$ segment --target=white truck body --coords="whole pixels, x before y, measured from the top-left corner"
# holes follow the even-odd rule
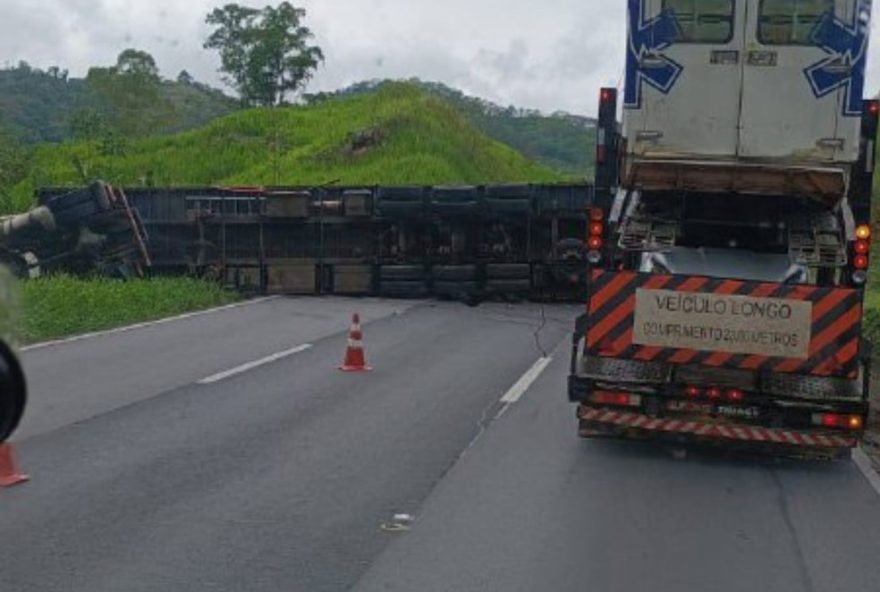
[[[871,0],[629,0],[629,28],[623,126],[628,160],[664,160],[762,164],[839,169],[845,177],[849,166],[858,159]]]

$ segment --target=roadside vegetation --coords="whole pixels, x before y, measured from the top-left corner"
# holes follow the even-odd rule
[[[97,277],[84,279],[59,275],[18,283],[16,299],[18,310],[11,313],[17,317],[13,337],[22,344],[26,344],[148,321],[234,302],[239,298],[237,294],[224,289],[216,283],[190,278],[157,278],[121,281]]]

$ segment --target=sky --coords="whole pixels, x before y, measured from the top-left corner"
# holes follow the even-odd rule
[[[593,116],[599,86],[621,86],[626,29],[625,0],[297,0],[292,3],[307,10],[306,25],[312,29],[327,58],[307,90],[334,90],[365,79],[414,77],[441,82],[498,103],[552,112],[560,110]],[[201,81],[220,86],[219,56],[201,47],[211,28],[203,22],[206,14],[225,0],[0,0],[0,65],[13,65],[23,60],[40,69],[55,65],[82,77],[91,65],[111,65],[120,51],[131,46],[152,53],[164,77],[174,78],[182,68]],[[873,44],[869,61],[868,92],[875,95],[880,85],[880,43]],[[262,7],[267,1],[239,0],[240,4]],[[880,33],[880,18],[874,20],[874,34]]]

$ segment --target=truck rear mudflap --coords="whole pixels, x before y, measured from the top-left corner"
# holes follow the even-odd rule
[[[581,422],[580,436],[584,437],[611,436],[649,437],[654,436],[677,436],[679,440],[732,442],[788,448],[804,448],[828,450],[854,448],[858,443],[857,435],[838,434],[827,431],[782,429],[734,423],[715,423],[709,420],[698,420],[654,417],[638,413],[608,409],[594,408],[583,405],[578,408],[578,417]]]
[[[861,341],[862,295],[860,290],[656,274],[621,271],[595,270],[591,278],[588,310],[583,325],[584,355],[676,365],[694,365],[775,373],[854,379],[858,378]]]

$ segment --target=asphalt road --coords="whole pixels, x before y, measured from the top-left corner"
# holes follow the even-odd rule
[[[33,403],[16,443],[20,462],[34,480],[0,493],[0,591],[217,591],[649,590],[872,591],[880,590],[880,497],[854,465],[778,462],[695,451],[683,460],[655,447],[576,440],[573,408],[566,402],[567,332],[577,307],[548,307],[546,323],[537,305],[465,307],[456,304],[304,299],[277,299],[146,328],[27,351],[23,360],[32,377]],[[348,316],[355,307],[363,312],[370,374],[348,375],[335,371],[345,345]]]

